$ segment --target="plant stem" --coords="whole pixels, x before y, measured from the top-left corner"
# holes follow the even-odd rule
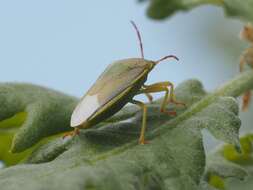
[[[167,131],[170,127],[167,126],[175,127],[180,123],[185,120],[200,112],[202,110],[222,96],[238,97],[239,96],[245,92],[249,90],[253,89],[253,72],[251,69],[250,71],[242,72],[244,73],[240,74],[233,79],[229,81],[219,88],[205,97],[200,101],[193,105],[186,111],[174,119],[167,122],[158,129],[154,130],[154,133],[150,136],[156,135],[159,133]]]
[[[233,79],[225,84],[220,88],[217,89],[214,94],[220,96],[228,96],[237,97],[249,90],[253,89],[253,71],[251,70],[249,71],[244,72]]]

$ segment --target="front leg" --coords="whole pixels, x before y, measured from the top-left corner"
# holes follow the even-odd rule
[[[179,102],[175,100],[174,91],[174,86],[171,82],[167,81],[165,82],[161,82],[150,85],[144,85],[142,89],[138,92],[138,94],[149,93],[161,92],[165,92],[165,95],[161,105],[161,112],[166,113],[170,115],[176,115],[176,112],[174,111],[168,111],[167,112],[166,107],[169,102],[173,103],[177,105],[181,105],[185,106],[185,104],[181,102]],[[169,90],[170,87],[170,92]]]
[[[151,103],[153,102],[153,96],[149,93],[144,93],[147,98],[148,98],[150,104]],[[143,90],[148,86],[144,85],[142,86],[142,90]]]

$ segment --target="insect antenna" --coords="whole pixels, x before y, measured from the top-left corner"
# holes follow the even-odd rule
[[[180,60],[174,55],[168,55],[154,62],[157,64],[160,63],[160,62],[165,60],[169,58],[172,58],[178,61]]]
[[[141,56],[144,60],[144,54],[142,41],[140,33],[137,26],[134,22],[135,21],[130,20],[132,21],[130,21],[136,31],[138,38],[141,52]]]

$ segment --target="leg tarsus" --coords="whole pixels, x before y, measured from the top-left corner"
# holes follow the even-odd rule
[[[151,142],[144,140],[143,141],[139,139],[139,144],[142,145],[149,144]]]
[[[172,103],[176,105],[180,105],[181,106],[186,107],[186,104],[185,103],[174,100],[169,100],[168,103]]]
[[[175,111],[169,111],[165,109],[161,109],[160,111],[165,114],[169,115],[170,116],[177,116],[177,112]]]
[[[72,137],[73,137],[80,134],[80,129],[76,128],[72,131],[68,132],[64,134],[62,138],[64,139],[69,136]]]

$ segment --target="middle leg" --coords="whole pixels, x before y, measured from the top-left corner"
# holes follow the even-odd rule
[[[145,140],[145,134],[146,128],[147,112],[147,108],[145,104],[141,102],[136,100],[132,100],[131,103],[135,104],[142,108],[143,109],[142,124],[141,131],[139,139],[139,143],[141,144],[145,144],[148,142],[146,141]]]

